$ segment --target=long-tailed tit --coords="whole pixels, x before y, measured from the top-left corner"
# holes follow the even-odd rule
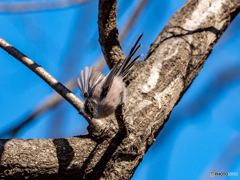
[[[85,101],[82,109],[83,113],[91,118],[103,118],[108,116],[114,112],[119,104],[124,102],[125,97],[127,93],[127,90],[123,81],[124,77],[127,76],[132,69],[135,64],[140,60],[139,57],[143,55],[137,56],[134,60],[130,62],[131,59],[138,49],[140,48],[141,44],[137,46],[138,43],[142,36],[142,33],[138,38],[128,55],[125,59],[122,65],[119,68],[120,61],[116,64],[106,76],[95,68],[93,66],[89,67],[85,67],[80,73],[80,77],[77,81],[81,92],[80,93],[81,96]]]

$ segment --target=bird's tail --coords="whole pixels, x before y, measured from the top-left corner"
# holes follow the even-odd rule
[[[132,69],[135,64],[140,60],[139,57],[143,56],[141,55],[143,54],[139,55],[131,61],[132,58],[137,51],[141,46],[142,44],[137,45],[143,35],[142,33],[138,38],[134,45],[131,49],[128,55],[125,59],[123,63],[116,74],[116,76],[122,76],[123,78],[129,74],[129,73]]]

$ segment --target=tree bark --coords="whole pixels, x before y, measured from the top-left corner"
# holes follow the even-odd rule
[[[27,178],[38,179],[64,179],[68,178],[73,179],[77,178],[82,179],[130,179],[141,161],[144,155],[155,140],[158,134],[166,123],[171,112],[198,74],[217,41],[238,13],[240,9],[240,2],[237,0],[188,0],[180,10],[176,12],[151,46],[146,58],[143,62],[137,64],[132,75],[128,77],[127,82],[131,82],[128,87],[128,95],[125,102],[125,112],[123,118],[127,131],[127,135],[109,128],[105,136],[100,138],[88,135],[63,139],[41,139],[25,140],[21,139],[1,140],[0,149],[1,158],[0,171],[0,177],[8,179],[23,179]],[[116,62],[120,57],[113,55],[111,62]],[[117,30],[115,29],[113,38],[117,35]]]
[[[106,0],[99,0],[99,9],[98,20],[99,36],[99,40],[105,60],[109,68],[112,69],[114,65],[118,62],[119,59],[123,61],[125,58],[124,54],[121,48],[118,37],[117,18],[117,0],[110,0],[112,1]]]

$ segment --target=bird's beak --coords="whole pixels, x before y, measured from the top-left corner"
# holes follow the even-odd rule
[[[91,121],[93,117],[91,114],[90,117]]]

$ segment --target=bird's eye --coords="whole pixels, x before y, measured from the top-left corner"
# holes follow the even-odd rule
[[[89,110],[91,113],[93,110],[92,106]]]

